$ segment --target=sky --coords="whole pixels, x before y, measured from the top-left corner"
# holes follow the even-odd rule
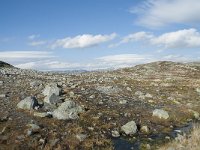
[[[48,70],[76,70],[80,69],[89,70],[117,68],[133,66],[139,64],[157,61],[174,61],[183,62],[200,61],[200,0],[0,0],[0,60],[8,62],[17,67],[25,69]]]

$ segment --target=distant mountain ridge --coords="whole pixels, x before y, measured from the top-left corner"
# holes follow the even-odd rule
[[[13,68],[15,67],[7,63],[6,62],[0,61],[0,68],[4,67],[9,68]]]

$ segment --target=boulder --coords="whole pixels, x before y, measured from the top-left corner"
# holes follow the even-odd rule
[[[44,98],[44,102],[51,104],[55,104],[60,103],[62,102],[59,97],[60,96],[58,96],[54,93],[51,95],[47,96]]]
[[[60,93],[61,89],[56,85],[58,84],[52,83],[47,85],[46,85],[45,89],[43,91],[43,95],[47,97],[44,98],[44,102],[51,104],[55,104],[61,102],[59,98]]]
[[[157,117],[161,119],[168,119],[169,117],[169,116],[168,112],[162,109],[155,109],[153,112],[153,116]]]
[[[35,107],[39,106],[38,103],[37,99],[34,97],[30,97],[32,96],[28,97],[27,97],[19,102],[17,105],[17,108],[26,110],[30,110],[35,108]]]
[[[77,119],[78,118],[78,114],[82,112],[83,112],[83,111],[82,107],[78,105],[74,102],[70,100],[64,102],[55,110],[54,110],[52,114],[54,118],[61,120]]]
[[[137,131],[137,127],[135,121],[131,121],[127,123],[121,127],[121,129],[124,133],[125,132],[126,135],[135,134]]]
[[[47,85],[46,85],[43,91],[43,95],[46,96],[51,96],[53,93],[58,96],[60,95],[61,90],[57,85],[56,83],[51,83]]]

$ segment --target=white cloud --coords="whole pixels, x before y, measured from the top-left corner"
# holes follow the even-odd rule
[[[96,59],[106,63],[114,63],[119,64],[124,63],[122,64],[137,63],[143,61],[144,61],[150,58],[151,57],[146,55],[130,54],[121,54],[117,55],[111,55],[98,58]]]
[[[49,58],[53,57],[50,52],[42,51],[2,51],[4,52],[0,52],[0,56],[1,60],[3,58],[21,58],[19,59],[24,58]]]
[[[179,48],[195,48],[200,47],[200,34],[196,29],[190,28],[192,29],[177,30],[179,31],[165,33],[158,36],[156,36],[150,33],[144,32],[138,32],[124,37],[119,43],[115,44],[117,46],[124,43],[134,42],[143,41],[147,42],[150,45],[158,47],[162,49],[167,49],[174,48],[178,49]]]
[[[28,35],[28,39],[33,40],[40,37],[40,35],[38,34],[34,34],[29,36]]]
[[[123,37],[119,43],[109,45],[109,47],[112,47],[110,48],[118,46],[122,44],[132,42],[139,41],[148,40],[154,37],[153,36],[151,33],[147,33],[147,32],[142,31],[140,32],[139,32],[127,35],[128,36]]]
[[[32,41],[29,43],[27,43],[31,46],[38,46],[46,44],[46,41]]]
[[[200,33],[195,29],[183,29],[185,30],[181,30],[173,32],[166,33],[157,37],[152,38],[150,41],[153,45],[159,45],[165,48],[187,48],[200,47]]]
[[[32,60],[37,60],[42,59],[53,58],[56,56],[53,56],[51,52],[43,51],[2,51],[4,52],[0,52],[0,60],[6,61],[11,63],[20,62],[24,62]]]
[[[200,1],[198,0],[146,0],[140,5],[136,7],[130,8],[130,12],[138,15],[138,19],[136,22],[140,25],[142,25],[148,27],[152,27],[154,28],[163,26],[176,23],[177,24],[192,24],[196,23],[196,24],[200,23]]]
[[[45,70],[65,70],[73,68],[80,67],[81,65],[77,63],[60,62],[59,61],[51,60],[50,60],[39,60],[41,61],[36,61],[23,63],[15,65],[16,67],[24,69],[30,69]]]
[[[100,35],[102,34],[96,35],[86,34],[80,35],[73,37],[67,37],[63,39],[58,39],[52,46],[52,48],[62,47],[63,48],[84,48],[94,46],[99,44],[102,43],[112,40],[117,36],[116,33],[113,33],[109,35]]]

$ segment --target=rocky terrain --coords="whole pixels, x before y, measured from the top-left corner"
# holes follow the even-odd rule
[[[43,149],[47,150],[52,149],[62,150],[99,149],[114,149],[118,150],[139,149],[157,149],[162,145],[166,143],[189,130],[193,122],[198,122],[200,109],[200,67],[199,63],[154,62],[133,67],[120,69],[112,71],[102,71],[92,72],[70,73],[42,72],[31,70],[22,70],[0,61],[0,150],[17,149]]]

